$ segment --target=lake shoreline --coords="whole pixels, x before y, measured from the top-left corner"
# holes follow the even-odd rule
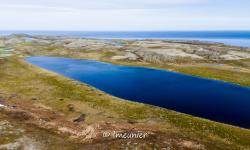
[[[222,60],[192,60],[185,58],[180,62],[176,60],[169,62],[160,62],[156,63],[149,58],[145,60],[141,58],[134,60],[112,60],[113,56],[127,56],[125,50],[134,50],[136,43],[126,43],[126,41],[117,41],[120,42],[125,42],[125,47],[118,47],[103,43],[99,41],[80,40],[80,43],[88,43],[83,47],[77,48],[60,45],[56,47],[50,40],[55,38],[61,45],[61,41],[54,37],[46,38],[42,41],[39,37],[36,42],[28,42],[22,41],[22,35],[18,43],[10,43],[3,47],[15,49],[14,55],[0,59],[0,94],[1,98],[0,103],[4,105],[8,102],[7,106],[13,109],[21,109],[38,117],[43,123],[39,125],[39,121],[21,119],[15,115],[10,115],[15,122],[29,126],[30,122],[36,123],[34,125],[61,136],[66,141],[72,141],[72,136],[75,137],[74,142],[83,143],[83,146],[88,146],[88,142],[81,140],[85,137],[77,137],[74,133],[79,131],[76,128],[80,127],[83,131],[87,129],[85,125],[93,127],[97,137],[92,139],[90,143],[94,146],[98,146],[98,142],[101,146],[107,146],[117,148],[122,144],[126,144],[127,140],[112,139],[108,139],[101,137],[104,131],[122,130],[127,131],[141,130],[146,132],[153,133],[149,138],[141,141],[135,141],[138,143],[148,143],[152,142],[161,147],[168,146],[178,149],[182,148],[185,149],[186,143],[191,143],[191,149],[202,148],[214,150],[215,145],[219,149],[226,149],[230,150],[239,148],[246,148],[250,146],[249,140],[250,134],[249,130],[187,115],[173,111],[133,102],[131,102],[113,97],[87,85],[65,78],[61,76],[36,67],[27,63],[24,61],[26,56],[55,56],[97,60],[116,64],[149,67],[153,67],[195,75],[241,84],[249,87],[248,59],[232,60],[228,61]],[[236,51],[245,52],[245,49],[242,50],[234,47],[227,47],[217,45],[213,45],[211,48],[218,46],[223,49],[231,48]],[[159,41],[143,41],[143,46],[151,43],[159,45]],[[72,120],[82,120],[82,116],[85,116],[82,122],[78,123]],[[181,44],[179,43],[166,43],[172,46]],[[58,114],[50,117],[45,113]],[[70,136],[59,133],[60,131],[66,132]],[[207,64],[224,64],[222,65],[212,65],[207,66]],[[55,128],[49,129],[53,123]],[[33,108],[39,109],[37,113]],[[65,127],[58,131],[59,127]],[[150,47],[154,49],[160,47]],[[69,42],[75,42],[75,39]],[[183,45],[186,47],[189,43]],[[88,130],[93,131],[89,127]],[[0,138],[0,143],[3,142]]]
[[[91,60],[84,60],[56,57],[35,56],[26,58],[27,62],[47,70],[53,71],[71,79],[93,86],[99,90],[120,98],[149,104],[189,114],[196,116],[203,117],[221,122],[231,123],[236,125],[241,121],[232,123],[233,120],[222,120],[226,116],[226,118],[230,118],[230,116],[237,116],[241,119],[245,113],[241,113],[231,114],[243,108],[248,106],[247,100],[250,95],[250,88],[230,83],[207,79],[164,70],[141,67],[131,67],[107,63]],[[135,93],[138,89],[145,89],[141,91],[146,91],[147,87],[154,87],[151,91],[151,95],[140,93],[141,90]],[[234,103],[238,99],[242,100],[243,105],[238,108],[230,105],[230,103]],[[227,107],[234,109],[232,110],[219,111],[225,107],[219,103],[227,101]],[[250,127],[247,123],[247,117],[244,118],[246,122],[238,125],[245,128]],[[214,116],[208,116],[211,108],[213,110]],[[181,97],[176,92],[177,91],[183,95],[187,94],[187,96]],[[182,101],[186,99],[193,103],[190,107],[189,102]],[[210,91],[212,87],[219,91],[214,92]],[[143,82],[143,84],[137,84],[131,81]],[[133,72],[140,72],[139,78],[135,76],[139,76]],[[204,95],[197,98],[197,92],[201,95]],[[202,85],[203,91],[198,91]],[[214,117],[216,116],[220,116],[225,116],[222,118]],[[167,85],[171,83],[174,88]],[[218,108],[217,109],[213,108],[215,104]],[[161,77],[153,78],[160,75],[162,75]],[[206,103],[205,108],[202,103]],[[203,111],[198,111],[201,107]],[[187,106],[184,110],[183,105]],[[188,110],[191,106],[192,111]],[[158,91],[164,91],[164,94]],[[112,75],[112,79],[108,77]],[[119,87],[119,91],[115,90]],[[205,94],[209,91],[209,95]],[[160,102],[164,100],[164,104]],[[214,104],[210,103],[214,100]],[[146,80],[141,80],[146,77]],[[174,86],[172,81],[175,81]],[[199,87],[196,90],[195,86]],[[184,85],[186,88],[182,89]],[[181,86],[178,88],[179,83]],[[188,90],[194,88],[194,89],[189,91]],[[91,68],[89,69],[83,69],[85,68]],[[72,70],[69,73],[68,70]],[[143,75],[142,72],[146,72]],[[91,74],[89,76],[85,74]],[[103,76],[100,78],[97,76]],[[115,83],[119,83],[119,86]],[[150,83],[154,81],[154,84]],[[233,91],[237,89],[239,91]],[[243,93],[241,95],[237,93]],[[225,93],[228,96],[224,96]],[[203,102],[200,102],[201,98]],[[100,86],[99,82],[102,83]],[[244,122],[242,119],[241,122]],[[157,98],[157,100],[153,100]]]
[[[82,60],[86,60],[96,62],[104,63],[108,64],[112,64],[120,66],[128,67],[139,68],[150,69],[162,71],[174,73],[180,75],[191,77],[199,79],[215,81],[222,83],[230,84],[244,88],[249,89],[250,87],[248,86],[243,85],[232,82],[222,80],[213,78],[208,78],[196,75],[188,74],[182,73],[184,72],[179,72],[172,70],[156,67],[144,65],[136,65],[124,63],[114,62],[115,61],[101,60],[90,59],[82,58],[74,58],[62,56],[47,56],[50,57],[55,57],[69,59]],[[42,57],[43,55],[39,56],[26,56],[25,59],[32,57]]]

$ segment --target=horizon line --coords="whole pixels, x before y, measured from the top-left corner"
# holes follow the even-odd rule
[[[229,31],[234,32],[240,31],[244,32],[250,32],[250,29],[234,29],[218,30],[211,29],[201,30],[39,30],[41,29],[33,30],[34,29],[30,30],[15,29],[11,30],[13,29],[4,30],[6,29],[0,29],[0,32],[16,32],[14,31],[21,32],[39,32],[45,32],[47,31],[52,32],[50,31],[57,32],[208,32],[206,31],[213,32],[225,32]]]

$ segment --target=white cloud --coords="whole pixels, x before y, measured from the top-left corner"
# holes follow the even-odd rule
[[[4,1],[0,0],[1,5],[0,6],[2,8],[26,8],[30,9],[35,8],[40,8],[44,7],[51,8],[60,7],[64,8],[77,9],[141,9],[162,8],[167,8],[172,6],[176,6],[194,4],[206,2],[208,0],[69,0],[71,1],[63,0],[52,0],[54,1],[48,0],[39,1],[25,0],[20,1],[18,0],[14,0]]]
[[[23,4],[6,4],[4,5],[0,5],[0,11],[8,11],[6,12],[11,11],[20,12],[20,13],[29,11],[29,12],[46,11],[54,11],[58,12],[59,11],[64,12],[75,11],[76,9],[64,7],[59,7],[47,6],[39,5]]]
[[[245,0],[238,0],[244,3],[222,0],[140,0],[70,0],[45,0],[41,1],[27,0],[10,0],[6,1],[0,0],[0,30],[6,29],[35,30],[195,30],[218,29],[226,30],[229,29],[250,29],[249,10],[250,2]]]

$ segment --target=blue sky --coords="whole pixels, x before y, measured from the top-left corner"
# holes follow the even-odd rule
[[[196,30],[250,30],[250,0],[0,0],[0,30],[77,30],[92,31],[99,30],[103,31],[130,30]]]

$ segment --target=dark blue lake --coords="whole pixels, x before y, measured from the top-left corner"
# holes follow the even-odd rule
[[[121,98],[153,105],[158,106],[193,115],[217,121],[240,126],[246,128],[250,128],[250,88],[245,87],[220,81],[205,79],[168,71],[153,69],[138,67],[130,67],[110,64],[96,61],[54,57],[28,57],[27,60],[30,63],[73,79],[86,83],[110,94]]]

